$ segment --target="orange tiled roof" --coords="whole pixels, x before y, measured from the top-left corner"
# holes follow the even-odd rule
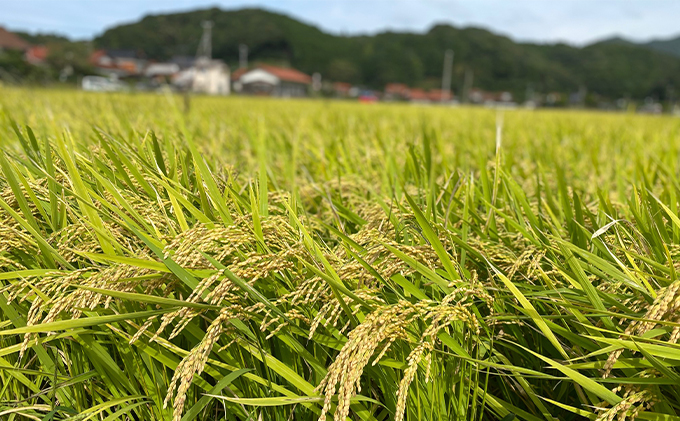
[[[49,52],[48,48],[45,46],[34,46],[29,48],[26,52],[26,59],[30,62],[42,62],[46,60],[48,56]]]
[[[390,83],[385,86],[385,93],[399,94],[404,95],[408,94],[409,91],[409,87],[407,85],[399,83]]]
[[[272,74],[278,78],[283,81],[299,83],[305,84],[309,84],[312,82],[312,78],[310,76],[295,69],[290,68],[286,68],[268,65],[261,65],[257,67],[268,72]]]
[[[451,100],[452,96],[452,92],[446,92],[442,90],[438,89],[433,89],[428,92],[429,100],[434,101]]]
[[[38,45],[40,46],[34,46],[29,48],[27,52],[29,54],[39,59],[46,59],[48,55],[49,51],[47,47],[42,45]]]
[[[231,77],[232,81],[236,81],[244,74],[250,70],[251,69],[245,68],[240,68],[232,72]]]
[[[424,90],[417,88],[415,88],[410,90],[409,95],[410,99],[415,100],[425,100],[429,99],[427,94]]]

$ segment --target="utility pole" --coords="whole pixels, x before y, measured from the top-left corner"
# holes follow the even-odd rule
[[[317,92],[321,90],[322,86],[322,77],[320,73],[319,72],[315,72],[312,76],[312,87],[315,92]]]
[[[248,46],[244,44],[240,44],[239,47],[239,68],[247,68],[248,66]]]
[[[525,99],[524,101],[526,106],[531,107],[535,106],[534,97],[534,91],[533,86],[531,82],[530,81],[527,85],[525,93]]]
[[[469,67],[467,67],[465,72],[463,90],[463,96],[461,99],[462,102],[465,103],[469,102],[470,90],[472,89],[474,78],[474,74],[473,70]]]
[[[582,84],[579,88],[578,94],[579,100],[579,104],[581,108],[585,108],[586,106],[587,88],[583,85]]]
[[[674,110],[675,100],[675,90],[673,86],[669,84],[666,87],[666,95],[668,103],[669,112],[672,114]]]
[[[442,89],[441,102],[445,102],[445,98],[449,98],[451,93],[451,84],[452,64],[454,55],[453,51],[449,49],[445,51],[443,72],[442,81]]]

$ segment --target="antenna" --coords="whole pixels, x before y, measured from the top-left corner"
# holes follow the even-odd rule
[[[248,46],[244,44],[240,44],[239,47],[239,68],[247,68],[248,66]]]
[[[454,55],[453,51],[449,49],[445,51],[444,60],[444,64],[442,80],[442,89],[441,102],[445,102],[445,98],[449,98],[451,91],[451,84],[452,64]]]
[[[211,32],[213,25],[214,25],[212,21],[202,21],[201,25],[203,29],[203,34],[196,55],[197,59],[211,60],[212,47],[211,46]]]

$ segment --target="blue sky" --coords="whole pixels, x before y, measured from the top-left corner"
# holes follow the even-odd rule
[[[388,29],[397,30],[424,31],[436,23],[445,22],[460,26],[482,26],[520,41],[545,42],[561,41],[579,45],[613,35],[620,35],[639,41],[680,35],[680,1],[670,0],[433,0],[263,0],[256,1],[224,0],[0,0],[0,25],[15,30],[27,30],[31,32],[56,32],[80,39],[89,38],[116,24],[135,21],[145,15],[180,11],[213,6],[229,9],[245,7],[260,7],[287,14],[332,32],[349,34],[372,33]]]

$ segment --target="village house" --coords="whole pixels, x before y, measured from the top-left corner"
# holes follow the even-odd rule
[[[196,57],[192,56],[180,55],[174,55],[169,61],[169,63],[174,64],[178,66],[180,70],[185,70],[189,68],[194,66],[196,61]]]
[[[231,79],[233,87],[233,91],[240,92],[241,88],[242,88],[239,83],[239,80],[242,75],[252,70],[246,67],[239,67],[238,69],[234,70],[231,74]]]
[[[407,85],[399,83],[390,83],[385,86],[384,93],[384,98],[386,101],[405,100],[409,99],[409,93],[410,89]]]
[[[171,80],[180,72],[180,66],[174,63],[150,63],[144,71],[144,76],[150,79],[154,82],[164,84]]]
[[[413,103],[426,103],[430,101],[430,99],[428,95],[423,89],[418,88],[414,88],[409,90],[408,95],[408,100]]]
[[[450,102],[453,100],[453,96],[451,92],[446,92],[439,89],[433,89],[426,92],[422,89],[418,88],[411,88],[404,84],[398,83],[390,83],[385,86],[384,98],[386,101],[405,100],[417,103],[440,102]]]
[[[234,90],[241,93],[255,95],[260,95],[284,97],[303,97],[307,96],[312,82],[312,77],[295,69],[266,65],[260,65],[255,68],[250,70],[240,69],[234,73]]]
[[[428,97],[431,102],[435,102],[444,103],[450,102],[453,100],[453,96],[452,92],[448,91],[444,91],[439,89],[433,89],[428,92]]]
[[[196,59],[194,66],[188,68],[177,73],[173,80],[173,84],[182,90],[188,90],[197,93],[202,93],[210,95],[230,95],[230,71],[228,66],[220,60],[215,60],[204,58]]]
[[[36,65],[41,65],[45,63],[47,59],[49,52],[48,47],[40,45],[38,46],[32,46],[27,49],[24,54],[25,60],[31,64]]]
[[[107,50],[101,49],[93,52],[90,56],[89,60],[92,65],[96,67],[100,74],[111,77],[118,77],[141,76],[147,65],[147,60],[144,59],[143,55],[133,50]]]
[[[489,92],[476,88],[469,90],[468,99],[472,104],[479,104],[487,106],[516,106],[516,103],[514,102],[512,93],[506,91],[498,92]]]

